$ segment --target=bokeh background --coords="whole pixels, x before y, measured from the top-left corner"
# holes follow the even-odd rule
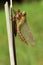
[[[19,9],[22,11],[24,11],[25,10],[27,14],[27,21],[29,28],[30,28],[34,38],[35,38],[35,42],[36,42],[35,46],[31,46],[31,44],[28,45],[28,46],[23,42],[22,42],[18,36],[18,34],[15,39],[16,51],[17,65],[43,65],[43,0],[13,0],[13,8],[14,10]],[[0,65],[10,65],[9,51],[8,44],[7,30],[6,27],[6,21],[5,14],[4,5],[6,1],[7,0],[0,0]],[[9,3],[11,2],[8,0],[8,4]]]

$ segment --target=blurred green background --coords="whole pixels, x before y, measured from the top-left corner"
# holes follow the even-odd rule
[[[43,65],[43,1],[38,1],[40,2],[30,2],[26,3],[28,2],[22,3],[21,4],[15,3],[14,2],[13,7],[16,11],[16,9],[21,9],[19,10],[24,11],[25,10],[27,14],[27,21],[28,25],[30,28],[34,38],[35,38],[36,43],[35,46],[31,46],[31,44],[28,45],[28,46],[24,43],[22,42],[18,36],[18,34],[15,39],[16,49],[16,54],[17,58],[16,56],[17,60],[17,65]],[[0,9],[0,65],[10,65],[9,51],[8,44],[7,33],[6,24],[5,13],[4,9]]]

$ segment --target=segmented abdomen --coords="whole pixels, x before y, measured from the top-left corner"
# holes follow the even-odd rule
[[[27,44],[28,44],[21,32],[20,29],[22,25],[22,21],[20,21],[17,26],[17,32],[21,40],[25,42]]]

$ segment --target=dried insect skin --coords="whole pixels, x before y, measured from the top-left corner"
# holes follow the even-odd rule
[[[13,16],[12,21],[13,33],[16,37],[17,34],[17,25],[15,16]]]
[[[16,21],[21,18],[20,17],[19,14],[20,16],[20,10],[19,9],[15,11],[13,9],[14,13],[15,18],[16,16]]]
[[[16,37],[17,33],[17,23],[16,22],[18,17],[19,17],[18,13],[21,11],[19,9],[15,11],[13,9],[13,12],[14,14],[12,18],[12,23],[13,33]]]

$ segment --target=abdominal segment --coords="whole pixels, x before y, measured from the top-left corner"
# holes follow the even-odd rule
[[[20,21],[19,24],[17,26],[17,32],[21,40],[27,44],[28,44],[21,32],[20,30],[21,26],[21,25]]]

